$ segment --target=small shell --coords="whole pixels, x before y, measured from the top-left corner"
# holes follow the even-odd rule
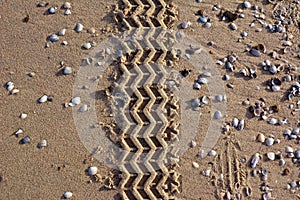
[[[271,118],[269,122],[269,124],[270,124],[274,125],[278,123],[278,120],[274,118]]]
[[[202,96],[201,101],[201,103],[206,104],[210,103],[209,102],[209,100],[207,96]]]
[[[274,143],[274,138],[267,138],[265,142],[266,145],[268,146],[272,146]]]
[[[60,41],[59,40],[59,39],[58,35],[54,34],[51,34],[49,37],[49,41],[54,42]]]
[[[67,9],[64,13],[64,15],[70,15],[71,14],[71,10],[69,9]]]
[[[243,31],[241,34],[242,37],[247,37],[248,36],[247,32]]]
[[[65,2],[62,7],[64,9],[70,9],[71,7],[71,3],[69,2]]]
[[[66,29],[62,29],[58,32],[58,36],[64,36],[66,32]]]
[[[203,171],[203,175],[207,177],[209,177],[211,172],[212,171],[208,169],[208,170]]]
[[[251,168],[255,168],[259,161],[259,153],[257,153],[252,157],[251,162],[250,164]]]
[[[278,70],[276,66],[275,65],[271,65],[268,69],[270,73],[275,74],[279,71]]]
[[[300,133],[300,129],[298,128],[293,128],[292,134],[297,135]]]
[[[225,99],[223,95],[219,94],[220,95],[216,95],[215,98],[215,99],[217,102],[221,102]]]
[[[11,94],[15,94],[19,92],[19,89],[14,89],[9,93]]]
[[[31,140],[30,140],[29,136],[25,136],[25,137],[21,139],[19,143],[22,144],[30,143]]]
[[[257,141],[263,143],[265,142],[265,138],[264,134],[260,133],[257,135]]]
[[[80,97],[76,97],[72,98],[71,102],[72,104],[77,105],[81,103],[81,101]]]
[[[188,28],[191,24],[191,23],[189,20],[188,22],[184,22],[181,24],[181,28],[184,29]]]
[[[47,141],[46,140],[42,140],[38,143],[37,147],[38,145],[38,148],[42,148],[47,146]]]
[[[50,7],[48,10],[49,14],[55,14],[57,10],[57,7]]]
[[[239,121],[237,118],[233,118],[232,123],[232,127],[233,125],[236,129],[238,127]]]
[[[19,129],[13,134],[17,136],[15,137],[17,137],[24,132],[22,129]]]
[[[47,101],[48,97],[47,95],[43,95],[38,101],[39,103],[43,103]]]
[[[197,143],[196,142],[192,140],[190,144],[191,149],[192,148],[196,147]]]
[[[85,104],[83,105],[79,108],[79,112],[86,112],[88,110],[88,106],[89,105]]]
[[[251,49],[250,52],[252,55],[257,57],[261,56],[261,52],[259,50],[255,49]]]
[[[201,16],[198,20],[198,22],[202,23],[206,23],[208,21],[207,17],[203,16]]]
[[[237,30],[237,28],[236,24],[232,23],[229,25],[230,29],[235,30]]]
[[[92,166],[88,168],[88,174],[91,176],[96,175],[98,171],[98,168],[94,166]]]
[[[91,43],[86,43],[82,45],[83,48],[87,50],[91,48],[92,47]]]
[[[21,119],[23,119],[27,118],[28,115],[24,113],[23,112],[20,116]]]
[[[191,101],[191,106],[194,108],[196,108],[200,106],[200,100],[197,98],[193,99]]]
[[[71,198],[73,194],[71,193],[73,192],[65,192],[63,196],[64,196],[65,199],[67,199]]]
[[[212,150],[208,152],[208,156],[212,156],[213,157],[217,155],[217,152],[213,150]]]
[[[91,34],[95,34],[96,30],[93,26],[92,28],[88,29],[87,32],[87,33]]]
[[[292,44],[293,43],[289,41],[285,41],[283,44],[283,46],[291,46]]]
[[[66,75],[72,74],[72,68],[70,67],[65,67],[63,70],[63,74]]]
[[[199,168],[199,164],[197,162],[193,162],[192,165],[194,168]]]
[[[294,151],[292,147],[288,146],[286,147],[285,148],[285,152],[288,153],[293,153]]]
[[[216,111],[214,114],[214,118],[217,119],[221,119],[223,116],[221,112],[222,111]]]
[[[79,23],[77,24],[76,25],[74,30],[77,32],[81,32],[83,29],[83,25]]]
[[[275,161],[275,153],[273,152],[269,152],[268,151],[267,156],[268,159],[273,161],[274,159]]]
[[[14,89],[14,83],[12,82],[7,82],[5,85],[6,89],[10,92]]]
[[[300,149],[299,149],[295,151],[294,154],[297,159],[299,159],[300,157]]]
[[[193,89],[198,90],[202,89],[201,88],[201,85],[197,82],[195,82],[193,86]]]
[[[237,129],[239,130],[243,130],[245,126],[245,122],[244,119],[241,119],[239,122]]]
[[[208,84],[208,82],[206,78],[203,78],[201,77],[196,81],[200,84]]]
[[[243,3],[243,4],[246,9],[252,8],[251,7],[251,6],[250,2],[246,1]]]

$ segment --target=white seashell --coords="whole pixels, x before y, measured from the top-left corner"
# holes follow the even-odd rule
[[[210,28],[212,25],[212,23],[208,22],[207,21],[204,25],[205,28]]]
[[[196,81],[200,84],[208,84],[208,82],[206,78],[203,78],[201,77]]]
[[[47,146],[47,141],[46,140],[42,140],[38,143],[37,147],[38,145],[38,148],[42,148]]]
[[[209,177],[211,172],[212,171],[208,169],[208,170],[203,171],[203,175],[207,177]]]
[[[77,32],[81,32],[83,29],[83,25],[79,23],[77,25],[76,23],[75,30]]]
[[[285,41],[283,44],[283,46],[291,46],[292,44],[293,43],[289,41]]]
[[[58,32],[58,36],[64,36],[66,32],[66,29],[62,29]]]
[[[269,124],[270,124],[274,125],[278,123],[278,120],[274,118],[271,118],[269,122]]]
[[[267,138],[265,142],[267,146],[272,146],[274,143],[274,138]]]
[[[216,111],[214,114],[214,118],[217,119],[221,119],[223,117],[221,112],[220,111]]]
[[[62,41],[62,43],[61,44],[65,46],[69,44],[68,43],[67,41]]]
[[[64,196],[65,199],[67,199],[71,198],[73,194],[71,193],[73,192],[65,192],[63,196]]]
[[[239,122],[237,129],[239,130],[243,130],[245,126],[245,125],[244,121],[245,123],[244,119],[241,119]]]
[[[221,101],[225,100],[224,96],[220,94],[215,96],[215,100],[218,102],[223,102]]]
[[[245,1],[243,5],[244,5],[244,7],[248,9],[252,7],[251,6],[250,2],[246,1]]]
[[[62,7],[64,9],[70,9],[71,7],[71,3],[69,2],[65,2]]]
[[[300,130],[299,128],[293,128],[292,134],[297,135],[299,134]]]
[[[201,103],[206,104],[210,103],[209,102],[209,100],[207,96],[203,96],[201,99]]]
[[[238,127],[239,121],[237,118],[233,118],[232,123],[232,127],[233,125],[236,129]]]
[[[201,88],[201,85],[197,82],[195,82],[193,86],[193,89],[198,90],[202,89]]]
[[[270,73],[275,74],[279,71],[278,70],[276,66],[275,65],[271,65],[268,69]]]
[[[22,129],[19,129],[13,134],[16,135],[18,138],[19,134],[25,133],[24,132]]]
[[[55,14],[57,10],[57,7],[50,7],[48,10],[49,14]]]
[[[6,85],[6,89],[10,92],[14,89],[14,83],[12,82],[8,82],[4,85]]]
[[[15,94],[19,92],[19,89],[14,89],[9,93],[14,94]]]
[[[250,164],[251,168],[255,168],[258,163],[260,158],[259,157],[259,153],[257,153],[252,157],[251,162]]]
[[[72,74],[72,68],[70,67],[65,67],[63,70],[63,74],[66,75]]]
[[[38,101],[39,103],[43,103],[47,101],[48,97],[49,96],[45,95],[41,97]]]
[[[280,86],[276,85],[273,85],[272,87],[272,91],[276,92],[280,91]]]
[[[71,14],[71,10],[69,9],[68,9],[63,13],[66,15],[70,15]]]
[[[230,29],[235,30],[237,30],[237,28],[236,24],[232,23],[229,25]]]
[[[76,97],[72,98],[71,102],[72,104],[77,105],[81,103],[81,101],[80,97]]]
[[[259,50],[255,49],[251,49],[250,52],[252,55],[257,57],[261,56],[261,54]]]
[[[91,43],[86,43],[82,45],[83,48],[87,50],[91,48],[92,47]]]
[[[24,113],[23,112],[20,116],[21,119],[23,119],[27,118],[28,115]]]
[[[212,150],[208,152],[208,156],[212,156],[213,157],[217,155],[217,152],[213,150]]]
[[[275,153],[273,152],[269,152],[268,151],[267,156],[268,159],[273,161],[274,159],[275,161]]]
[[[247,32],[243,31],[241,34],[242,37],[247,37],[248,36]]]
[[[260,133],[259,133],[257,137],[257,141],[263,143],[265,142],[265,138],[264,134]]]
[[[191,22],[189,21],[187,22],[183,22],[181,26],[182,29],[184,29],[188,28],[191,24]]]
[[[193,162],[192,165],[194,168],[199,168],[199,164],[197,162]]]
[[[59,40],[59,39],[58,35],[54,34],[51,34],[49,37],[49,41],[54,42],[60,41]]]
[[[89,105],[85,104],[83,105],[79,108],[79,112],[86,112],[88,110],[88,106]]]
[[[288,146],[286,147],[285,148],[285,152],[288,153],[293,153],[294,151],[292,147]]]
[[[98,171],[97,167],[93,166],[91,167],[89,167],[88,170],[88,174],[91,176],[96,175]]]
[[[290,136],[292,132],[291,130],[287,129],[283,131],[283,134],[287,136]]]
[[[248,74],[246,69],[242,69],[238,72],[244,76],[248,76],[246,75]]]

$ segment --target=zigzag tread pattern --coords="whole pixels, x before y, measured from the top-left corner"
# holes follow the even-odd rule
[[[120,182],[118,187],[121,198],[126,200],[159,199],[175,199],[174,195],[180,192],[181,184],[181,175],[174,170],[172,165],[166,165],[172,161],[169,158],[169,149],[172,148],[172,143],[178,140],[179,132],[179,125],[180,109],[178,99],[164,86],[168,74],[164,66],[176,60],[175,54],[170,50],[174,42],[170,33],[165,29],[170,28],[177,18],[177,8],[166,0],[121,0],[114,10],[115,16],[115,21],[126,31],[122,37],[130,39],[123,43],[124,55],[119,58],[118,67],[121,73],[120,80],[115,86],[116,93],[121,93],[124,98],[122,106],[118,108],[119,117],[123,119],[122,128],[116,126],[109,130],[117,139],[118,143],[124,151],[119,155],[119,169],[122,173]]]

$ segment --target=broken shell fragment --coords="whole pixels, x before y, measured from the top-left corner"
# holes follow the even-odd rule
[[[19,143],[22,144],[30,143],[31,140],[30,140],[29,136],[25,136],[25,137],[21,139]]]
[[[43,103],[47,101],[48,100],[48,96],[47,95],[43,95],[38,101],[39,103]]]
[[[23,112],[20,116],[21,119],[23,119],[27,118],[28,115],[24,113]]]
[[[72,74],[72,68],[70,67],[65,67],[63,70],[63,74],[66,75]]]
[[[42,148],[47,146],[47,141],[46,140],[42,140],[38,143],[37,147],[38,145],[38,148]]]
[[[64,196],[65,199],[67,199],[71,198],[73,194],[71,193],[73,192],[65,192],[63,196]]]
[[[84,44],[83,43],[82,48],[87,50],[91,48],[92,46],[93,45],[89,42]]]

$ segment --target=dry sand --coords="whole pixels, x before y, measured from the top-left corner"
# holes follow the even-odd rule
[[[99,44],[111,33],[102,34],[100,30],[115,26],[112,16],[112,7],[117,1],[102,0],[98,1],[72,1],[72,14],[66,17],[60,9],[53,15],[44,15],[45,11],[52,5],[62,6],[63,1],[49,1],[49,7],[36,8],[37,1],[0,1],[0,38],[1,44],[0,75],[1,85],[11,80],[21,92],[15,95],[9,95],[3,86],[0,90],[0,156],[0,199],[60,199],[65,191],[73,191],[73,199],[114,199],[118,192],[114,190],[103,189],[101,183],[89,183],[90,178],[85,172],[89,165],[84,163],[85,159],[89,159],[89,153],[80,141],[74,125],[71,109],[63,107],[64,103],[69,102],[72,96],[72,91],[76,73],[79,69],[81,61],[89,52],[81,49],[83,43],[92,40]],[[226,150],[228,141],[238,141],[240,146],[237,150],[237,159],[244,157],[248,160],[257,152],[264,154],[270,151],[279,151],[284,152],[284,147],[290,145],[297,149],[296,141],[284,139],[282,134],[283,130],[289,127],[296,127],[299,119],[299,112],[293,117],[287,106],[293,102],[281,100],[290,83],[283,84],[282,90],[276,93],[265,90],[264,82],[274,76],[258,68],[257,79],[245,79],[241,77],[234,77],[233,72],[226,72],[223,66],[218,67],[220,75],[229,74],[231,78],[230,82],[235,85],[234,90],[226,87],[227,105],[226,121],[231,121],[233,117],[244,118],[246,125],[245,129],[241,131],[234,130],[229,134],[223,134],[215,148],[219,155]],[[248,26],[254,19],[252,10],[246,10],[244,19],[238,18],[235,22],[239,28],[235,31],[230,30],[227,23],[220,22],[216,15],[220,11],[212,11],[213,4],[219,4],[227,10],[234,11],[242,1],[205,1],[198,3],[192,0],[187,1],[179,0],[173,2],[178,5],[179,13],[178,20],[173,28],[185,21],[191,21],[192,25],[183,31],[190,37],[198,41],[203,47],[216,53],[211,56],[216,61],[234,53],[238,55],[241,65],[257,65],[266,59],[276,62],[265,53],[260,57],[249,56],[245,49],[247,44],[254,45],[261,43],[265,44],[268,52],[282,48],[281,33],[270,33],[265,29],[257,33],[254,28]],[[197,157],[207,124],[205,124],[195,139],[197,146],[186,151],[180,159],[178,171],[182,176],[182,192],[175,197],[179,199],[218,199],[216,192],[221,190],[212,185],[212,177],[206,177],[202,175],[202,171],[208,168],[211,161],[216,166],[227,166],[225,159],[219,161],[211,157],[201,159]],[[278,161],[260,161],[259,169],[267,169],[269,173],[267,182],[272,190],[272,196],[278,199],[296,199],[297,191],[293,194],[288,190],[283,189],[290,181],[299,180],[299,168],[287,158],[285,167],[279,167]],[[279,118],[288,117],[290,121],[289,125],[279,126],[273,126],[254,118],[247,117],[247,106],[242,105],[243,101],[248,99],[253,105],[260,97],[264,97],[269,105],[280,104],[282,109],[275,116]],[[263,193],[260,189],[262,182],[259,177],[251,177],[251,170],[248,165],[240,163],[247,176],[245,184],[252,188],[252,196],[243,199],[259,199]],[[49,34],[54,33],[63,28],[67,28],[67,34],[62,38],[70,44],[64,47],[58,43],[52,44],[50,48],[44,48],[46,39]],[[272,134],[281,140],[280,144],[268,147],[254,140],[259,131],[267,135]],[[193,14],[201,8],[205,10],[207,14],[212,20],[212,28],[203,28],[201,24],[195,21],[199,18]],[[82,23],[86,28],[95,27],[100,36],[94,37],[87,33],[77,34],[72,30],[76,23]],[[62,60],[72,67],[74,74],[67,76],[56,76]],[[10,136],[21,127],[24,131],[24,136],[29,135],[32,143],[24,145],[19,144],[20,137]],[[299,27],[288,28],[294,36],[292,49],[296,49],[300,41]],[[92,165],[97,166],[102,176],[109,175],[110,169],[97,161],[92,161]],[[282,57],[297,66],[300,62],[296,54],[286,54]],[[53,96],[53,101],[42,104],[37,103],[38,98],[45,94]],[[264,5],[267,23],[272,23],[271,12],[273,5]],[[49,144],[45,149],[37,149],[37,143],[42,139],[46,139]],[[242,31],[246,31],[248,36],[237,43]],[[292,173],[282,177],[282,172],[287,167]],[[193,169],[192,164],[193,160],[200,164],[199,169]],[[28,24],[21,21],[28,13],[30,18]],[[18,117],[22,113],[27,113],[28,117],[23,120]],[[249,1],[260,7],[263,1]],[[214,41],[215,45],[211,47],[206,46],[209,41]],[[30,71],[36,73],[34,77],[27,76]],[[293,99],[294,105],[300,98]],[[225,172],[224,176],[226,180],[229,174]],[[259,91],[255,89],[256,85],[260,87]],[[278,77],[285,76],[281,73]]]

